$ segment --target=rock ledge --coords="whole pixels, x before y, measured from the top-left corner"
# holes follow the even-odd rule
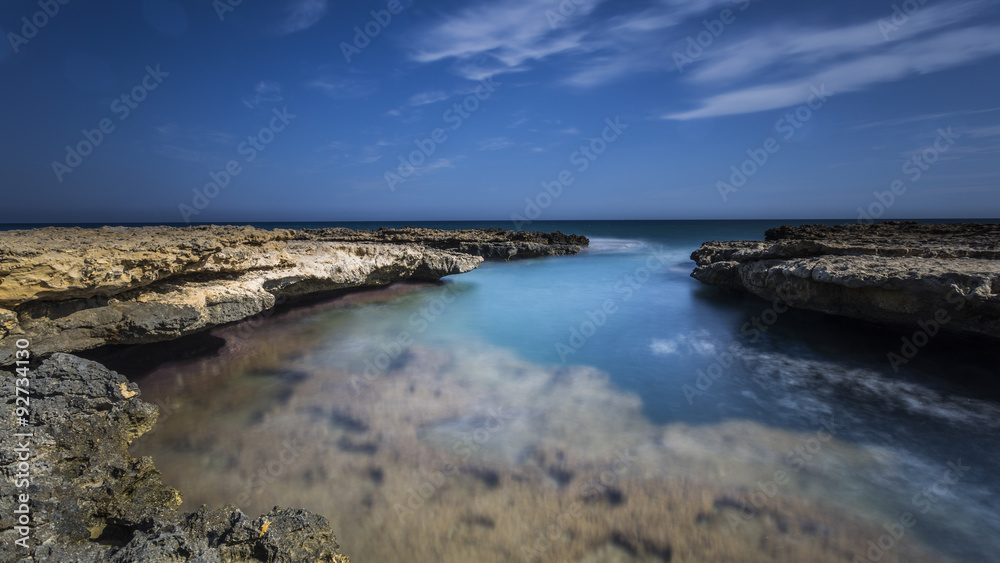
[[[13,339],[28,337],[36,354],[81,351],[109,344],[134,344],[168,340],[255,315],[284,300],[323,291],[381,286],[405,280],[432,280],[473,270],[485,259],[507,259],[576,253],[589,241],[584,237],[554,233],[513,232],[496,229],[453,231],[414,228],[355,231],[348,229],[292,230],[263,230],[250,227],[205,226],[186,228],[159,227],[55,228],[0,232],[0,343],[0,366],[12,362]]]
[[[919,224],[910,221],[836,226],[815,225],[779,227],[766,231],[765,241],[706,242],[691,255],[697,266],[691,275],[705,284],[747,292],[768,300],[783,299],[795,307],[910,329],[943,313],[950,319],[941,327],[946,331],[1000,338],[1000,224]]]

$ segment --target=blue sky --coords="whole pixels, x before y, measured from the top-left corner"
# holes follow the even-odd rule
[[[864,211],[874,218],[1000,217],[1000,3],[983,0],[938,0],[813,2],[768,0],[540,0],[340,2],[293,0],[254,3],[236,0],[103,2],[6,0],[0,8],[0,76],[2,222],[114,222],[531,219],[855,218]]]

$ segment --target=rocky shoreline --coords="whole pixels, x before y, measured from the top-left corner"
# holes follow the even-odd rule
[[[697,266],[691,275],[705,284],[753,294],[769,301],[782,300],[790,306],[909,330],[932,323],[944,332],[1000,338],[1000,224],[920,224],[913,222],[888,222],[875,224],[783,226],[766,231],[764,241],[706,242],[691,255]]]
[[[232,506],[212,511],[204,507],[194,513],[178,514],[181,493],[163,484],[151,458],[136,459],[127,452],[131,441],[153,428],[158,408],[140,399],[138,386],[97,363],[58,352],[29,373],[34,423],[30,428],[14,429],[14,406],[11,401],[0,402],[0,415],[7,429],[0,438],[0,471],[5,476],[0,485],[0,561],[28,560],[73,562],[196,561],[344,561],[326,518],[302,510],[276,508],[254,520]],[[20,445],[30,451],[30,487],[14,488],[17,462],[13,453]],[[27,530],[16,522],[20,494],[28,494],[31,523]],[[4,388],[13,388],[12,375],[3,372]],[[27,536],[29,549],[16,544],[15,540]],[[29,430],[32,437],[14,436]]]
[[[210,226],[185,228],[162,227],[53,228],[0,233],[0,343],[28,337],[36,354],[80,351],[110,344],[135,344],[169,340],[255,315],[291,298],[328,291],[382,286],[405,280],[434,280],[472,270],[485,261],[577,253],[590,242],[584,237],[554,233],[524,233],[496,229],[449,231],[413,228],[354,231],[347,229],[292,230]],[[12,344],[0,347],[0,366],[12,363]]]
[[[354,231],[346,229],[280,230],[212,226],[184,228],[54,228],[0,232],[0,364],[10,366],[0,374],[7,389],[25,385],[30,392],[29,438],[19,426],[15,393],[0,402],[4,430],[0,455],[0,515],[1,560],[118,561],[344,561],[326,518],[301,510],[276,508],[255,520],[233,507],[179,515],[180,493],[162,483],[151,458],[136,459],[128,453],[129,443],[153,427],[158,408],[140,400],[138,386],[100,364],[65,353],[113,345],[165,341],[253,316],[291,298],[337,290],[377,287],[408,280],[432,280],[472,270],[485,261],[577,253],[589,243],[585,237],[555,233],[522,233],[497,229],[450,231],[412,228]],[[30,453],[30,486],[15,489],[20,468],[16,450],[23,445]],[[15,374],[16,342],[29,342],[31,358],[27,374]],[[18,526],[19,494],[29,494],[30,528]],[[29,530],[29,550],[14,543]]]

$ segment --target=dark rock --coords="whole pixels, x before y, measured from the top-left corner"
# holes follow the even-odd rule
[[[590,243],[584,236],[552,232],[511,231],[497,228],[464,230],[448,230],[404,227],[400,229],[357,230],[342,228],[330,228],[298,231],[298,235],[309,240],[403,244],[415,244],[437,249],[453,251],[482,257],[487,260],[506,260],[558,255],[575,254]]]
[[[59,352],[29,373],[31,426],[16,426],[14,394],[0,403],[0,477],[0,561],[14,561],[27,557],[38,561],[113,562],[207,561],[338,561],[338,546],[326,520],[303,510],[276,509],[254,521],[234,507],[183,514],[175,512],[181,501],[180,493],[164,485],[150,458],[135,459],[127,452],[130,442],[150,429],[158,416],[156,407],[140,400],[137,386],[99,364]],[[19,494],[30,494],[31,527],[28,550],[14,543],[21,536],[14,520]],[[14,433],[33,433],[28,439],[30,486],[17,487],[18,462],[14,449],[25,440]],[[14,389],[14,373],[2,372],[3,388]]]

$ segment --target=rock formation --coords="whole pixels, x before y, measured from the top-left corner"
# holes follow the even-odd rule
[[[371,242],[401,244],[417,244],[427,247],[453,251],[480,256],[488,260],[504,260],[579,253],[581,247],[589,244],[588,238],[578,235],[567,235],[560,232],[544,232],[510,231],[497,228],[468,230],[448,230],[405,227],[400,229],[356,230],[341,228],[332,228],[300,231],[304,236],[312,240],[351,242]]]
[[[88,562],[259,561],[273,562],[344,561],[326,518],[302,510],[277,508],[254,520],[233,507],[179,515],[180,493],[164,485],[150,458],[135,459],[128,452],[129,443],[153,427],[158,408],[140,400],[138,386],[100,364],[63,353],[114,344],[131,344],[167,340],[254,315],[287,298],[333,290],[382,286],[404,280],[433,280],[474,269],[484,260],[578,253],[587,238],[557,233],[514,233],[500,230],[446,231],[410,228],[367,231],[332,229],[301,231],[209,226],[186,228],[55,228],[0,232],[0,366],[0,383],[11,392],[0,403],[0,561],[29,560]],[[28,341],[28,372],[15,373],[17,343]],[[25,504],[29,528],[19,527]],[[29,467],[29,484],[20,480],[23,467]],[[23,387],[29,395],[14,394],[15,385]],[[24,536],[27,547],[14,543]]]
[[[917,328],[919,323],[937,322],[943,330],[1000,338],[1000,224],[926,224],[890,222],[836,226],[812,225],[798,227],[784,226],[766,231],[765,241],[706,242],[691,255],[698,265],[691,275],[704,283],[754,294],[768,300],[781,299],[795,307],[905,328]]]
[[[179,229],[166,227],[81,229],[53,228],[0,233],[0,342],[0,364],[10,364],[13,338],[28,338],[36,354],[84,350],[108,344],[131,344],[167,340],[248,317],[274,306],[278,300],[324,291],[385,285],[402,280],[435,280],[474,269],[484,260],[575,253],[588,242],[585,237],[545,233],[518,233],[498,229],[450,231],[411,228],[370,231],[331,229],[300,231],[211,226]]]
[[[15,395],[9,392],[0,404],[0,474],[0,560],[11,561],[32,557],[37,561],[109,562],[212,561],[345,561],[325,518],[300,510],[274,508],[270,513],[253,520],[234,507],[180,515],[175,510],[182,500],[178,491],[164,485],[150,458],[135,459],[127,451],[131,441],[151,429],[157,417],[157,408],[140,400],[137,385],[93,362],[58,352],[28,375],[31,400],[30,426],[15,426]],[[18,487],[18,448],[26,452],[30,485]],[[30,523],[26,535],[17,521],[20,495],[27,494]],[[14,389],[14,375],[0,371],[4,389]],[[26,536],[28,549],[14,543]]]

